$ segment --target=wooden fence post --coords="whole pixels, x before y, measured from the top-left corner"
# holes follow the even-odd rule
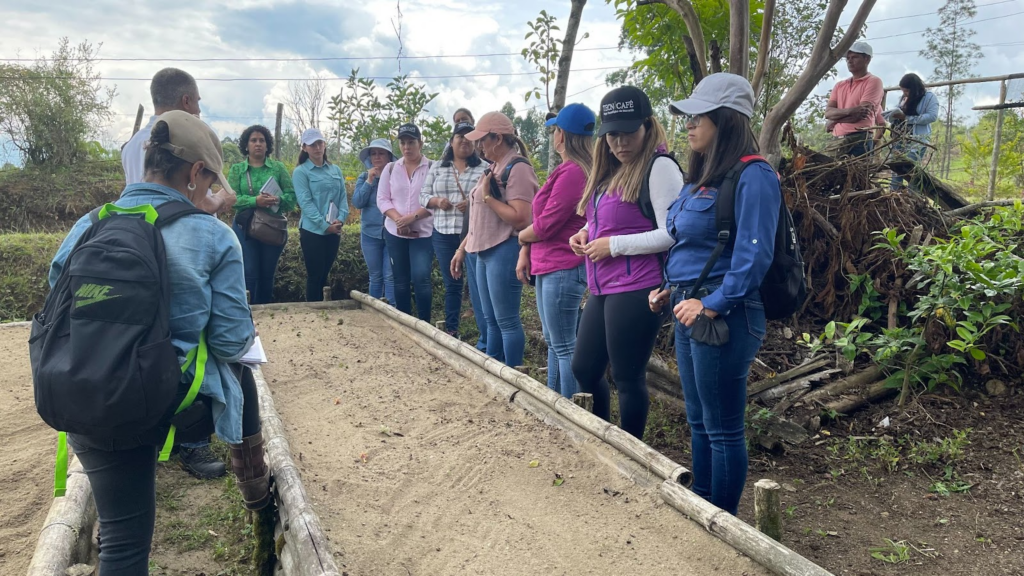
[[[989,178],[987,193],[987,199],[990,201],[994,200],[996,184],[998,177],[998,165],[1000,154],[1001,141],[1005,110],[1000,108],[997,112],[997,116],[995,128],[993,150]],[[1000,92],[999,105],[1005,104],[1007,93],[1007,82],[1004,78],[1000,84]]]
[[[323,301],[327,302],[332,300],[331,299],[331,286],[324,286],[323,289]]]
[[[780,485],[772,480],[762,479],[755,483],[754,492],[755,520],[757,529],[761,532],[777,541],[781,541],[782,529],[780,495]]]
[[[591,413],[593,412],[594,400],[593,395],[588,393],[577,393],[572,396],[573,403]]]
[[[132,133],[133,136],[141,129],[144,112],[144,106],[141,104],[139,104],[135,121]]]
[[[278,103],[277,107],[275,127],[275,133],[274,137],[275,139],[274,156],[276,160],[280,160],[281,138],[282,131],[283,103]]]

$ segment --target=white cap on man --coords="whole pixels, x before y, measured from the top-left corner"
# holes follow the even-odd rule
[[[858,41],[853,44],[849,50],[851,52],[863,54],[869,56],[869,57],[873,56],[873,50],[871,46],[867,42],[863,41]]]

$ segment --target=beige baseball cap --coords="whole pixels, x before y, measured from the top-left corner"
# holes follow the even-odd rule
[[[163,122],[167,125],[170,139],[169,143],[164,143],[160,147],[180,159],[193,164],[202,160],[207,168],[218,175],[218,182],[224,189],[234,192],[227,182],[226,178],[223,173],[223,160],[221,143],[213,130],[199,118],[184,111],[174,110],[165,113],[157,117],[157,123]]]

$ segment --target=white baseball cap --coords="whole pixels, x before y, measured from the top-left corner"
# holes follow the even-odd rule
[[[318,141],[326,141],[321,131],[317,128],[308,128],[301,134],[301,143],[304,145],[311,145]]]
[[[714,73],[704,78],[697,86],[691,94],[689,98],[674,102],[670,106],[670,111],[674,114],[699,115],[724,107],[732,109],[749,118],[753,117],[755,98],[752,87],[747,79],[739,75],[728,73]]]
[[[873,50],[871,46],[867,42],[863,41],[857,41],[852,45],[848,51],[849,52],[864,54],[870,57],[873,56]]]

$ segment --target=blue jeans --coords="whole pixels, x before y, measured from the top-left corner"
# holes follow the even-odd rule
[[[431,316],[432,294],[431,272],[433,261],[433,251],[430,238],[422,238],[408,239],[395,236],[385,231],[385,240],[392,267],[394,282],[395,307],[403,313],[411,314],[412,306],[412,291],[415,290],[417,318],[429,322]]]
[[[265,304],[272,302],[276,270],[280,257],[284,250],[285,246],[272,246],[246,236],[245,232],[236,221],[232,227],[242,247],[243,263],[246,289],[249,291],[251,304]]]
[[[478,253],[478,259],[476,271],[482,306],[487,325],[487,355],[499,359],[504,355],[504,363],[513,367],[522,365],[525,348],[525,337],[520,315],[522,284],[516,276],[515,269],[518,261],[519,251],[517,238],[510,238],[496,246]]]
[[[690,328],[676,322],[675,335],[676,355],[692,437],[691,444],[693,458],[694,492],[714,505],[735,515],[746,480],[748,467],[744,420],[747,403],[747,380],[749,369],[765,337],[766,323],[764,308],[757,294],[734,308],[724,317],[729,329],[729,342],[722,346],[711,346],[690,340]],[[672,296],[673,308],[683,297],[677,290]]]
[[[578,392],[578,386],[572,371],[572,358],[576,343],[576,335],[582,298],[587,285],[585,267],[582,263],[578,267],[536,276],[536,292],[537,308],[541,319],[543,335],[548,349],[548,387],[568,398]]]
[[[442,234],[435,231],[431,237],[434,250],[442,276],[445,290],[444,305],[445,324],[447,333],[454,335],[458,333],[459,327],[462,302],[462,294],[464,283],[462,278],[456,279],[451,276],[450,265],[455,253],[461,243],[460,234]]]
[[[470,295],[471,305],[474,312],[474,317],[479,334],[479,337],[475,347],[481,351],[486,352],[487,348],[487,324],[482,305],[476,274],[478,258],[477,254],[467,253],[465,260],[465,274],[468,282]]]
[[[394,304],[395,300],[394,291],[394,281],[391,264],[384,238],[377,238],[361,233],[361,247],[369,275],[369,295],[374,298],[381,298],[383,295],[390,304]]]

